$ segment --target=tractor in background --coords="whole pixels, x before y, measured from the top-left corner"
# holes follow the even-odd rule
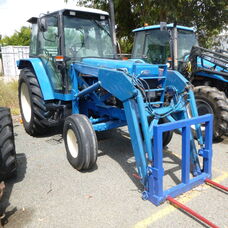
[[[194,86],[194,91],[199,115],[210,113],[214,115],[214,130],[213,135],[215,139],[228,134],[228,57],[225,50],[217,52],[202,48],[198,46],[198,40],[193,28],[172,24],[161,23],[160,25],[147,26],[133,30],[135,34],[134,45],[132,53],[132,59],[141,59],[147,63],[158,64],[167,64],[170,69],[177,70],[187,78]],[[192,115],[190,111],[188,115]]]
[[[33,17],[29,21],[32,25],[32,34],[30,48],[30,59],[21,59],[16,63],[21,71],[19,78],[19,103],[24,127],[26,132],[32,136],[43,135],[50,129],[63,125],[63,137],[65,145],[67,158],[72,167],[80,171],[91,169],[96,163],[98,152],[98,144],[95,132],[100,132],[123,126],[128,126],[130,136],[138,173],[138,177],[144,187],[143,197],[158,205],[166,200],[167,196],[176,196],[202,183],[211,176],[212,146],[212,115],[198,116],[194,95],[191,85],[185,77],[176,71],[167,70],[167,64],[149,64],[140,59],[132,60],[124,60],[117,59],[110,27],[109,13],[99,10],[77,8],[73,10],[65,9],[46,14],[38,18]],[[182,176],[180,184],[163,192],[163,148],[169,143],[176,128],[182,135]],[[197,134],[197,143],[193,138],[190,128],[194,124]],[[202,136],[200,125],[205,124],[205,137]],[[192,117],[188,117],[188,108],[192,112]],[[203,157],[201,164],[199,156]]]

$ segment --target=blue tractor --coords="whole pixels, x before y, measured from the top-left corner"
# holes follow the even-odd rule
[[[160,25],[156,25],[139,28],[134,30],[135,35],[134,46],[132,54],[132,58],[141,59],[148,63],[159,64],[167,64],[170,69],[178,70],[182,74],[194,85],[194,89],[199,115],[210,113],[214,115],[214,129],[213,134],[215,139],[228,134],[228,57],[225,51],[216,52],[198,46],[197,38],[193,28],[171,24],[161,23]]]
[[[127,125],[130,135],[139,178],[144,187],[143,198],[148,199],[157,205],[166,200],[167,196],[175,196],[192,188],[211,176],[212,140],[212,115],[206,115],[198,117],[194,96],[191,85],[186,78],[176,71],[167,71],[167,64],[148,64],[141,60],[124,60],[117,59],[110,27],[109,14],[103,11],[91,9],[79,9],[73,10],[65,9],[44,15],[39,18],[32,18],[28,21],[32,24],[32,35],[30,49],[30,58],[18,60],[18,67],[21,71],[19,78],[19,103],[24,127],[27,133],[33,136],[45,134],[48,130],[63,124],[63,134],[68,162],[77,170],[87,170],[94,166],[97,160],[98,146],[96,133]],[[182,133],[182,178],[180,184],[163,192],[163,181],[164,171],[162,161],[163,147],[168,144],[175,129]],[[198,146],[191,133],[191,125],[196,127]],[[204,138],[200,129],[201,123],[205,123],[206,133]],[[192,113],[192,118],[190,118],[187,109],[188,105]],[[203,163],[199,163],[199,156],[202,156]]]

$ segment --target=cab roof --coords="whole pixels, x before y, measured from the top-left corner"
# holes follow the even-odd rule
[[[53,11],[54,14],[54,12],[58,12],[63,11],[61,12],[68,11],[76,11],[85,12],[99,14],[105,15],[109,15],[108,12],[98,9],[91,8],[85,7],[81,7],[77,6],[73,9],[66,9],[66,8],[61,10]],[[51,11],[50,13],[52,13]]]
[[[54,10],[56,11],[45,13],[47,14],[45,15],[53,14],[58,12],[62,12],[64,14],[66,12],[73,12],[78,13],[76,12],[83,13],[88,13],[107,16],[110,14],[107,12],[102,10],[91,8],[83,7],[79,7],[77,6],[73,9],[68,9]],[[31,23],[34,24],[32,23],[37,23],[37,21],[38,17],[34,17],[30,18],[27,22]],[[42,14],[43,17],[45,14]]]
[[[133,32],[145,31],[147,30],[160,29],[160,25],[150,25],[152,26],[147,26],[139,28],[133,30]],[[177,25],[177,27],[176,25],[177,29],[180,29],[194,32],[194,29],[191,27],[189,27]],[[168,24],[167,23],[167,28],[173,28],[174,26],[174,24],[172,23]]]

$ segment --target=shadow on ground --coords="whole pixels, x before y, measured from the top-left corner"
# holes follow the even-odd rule
[[[99,150],[101,151],[97,157],[106,155],[110,157],[117,162],[128,176],[138,189],[140,191],[144,190],[143,186],[138,179],[134,177],[134,174],[137,174],[136,164],[132,148],[129,134],[124,131],[120,129],[115,129],[110,132],[106,132],[103,140],[100,134],[99,137]],[[175,184],[179,184],[181,182],[180,178],[175,173],[181,169],[181,159],[179,158],[166,148],[164,150],[163,163],[166,164],[170,163],[172,167],[166,170],[165,169],[164,177],[169,176]]]
[[[2,227],[13,227],[19,227],[17,221],[13,222],[16,226],[13,226],[12,221],[13,219],[14,221],[16,216],[17,217],[21,219],[21,216],[16,215],[21,214],[21,210],[18,210],[16,206],[10,204],[10,198],[13,188],[13,186],[17,183],[21,182],[24,179],[26,171],[27,165],[27,161],[26,157],[24,153],[21,153],[16,155],[17,161],[17,176],[15,177],[5,181],[5,188],[3,196],[1,200],[0,208],[0,212],[2,216],[1,223]],[[26,225],[26,219],[22,222]]]

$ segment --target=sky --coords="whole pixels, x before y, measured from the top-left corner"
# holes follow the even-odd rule
[[[29,23],[26,22],[28,19],[34,16],[36,17],[40,15],[41,13],[45,13],[48,11],[52,12],[53,11],[65,8],[69,8],[72,9],[76,6],[77,0],[68,0],[68,4],[64,3],[64,0],[0,0],[0,34],[4,36],[10,36],[16,31],[14,30],[19,30],[23,26],[29,26]]]

